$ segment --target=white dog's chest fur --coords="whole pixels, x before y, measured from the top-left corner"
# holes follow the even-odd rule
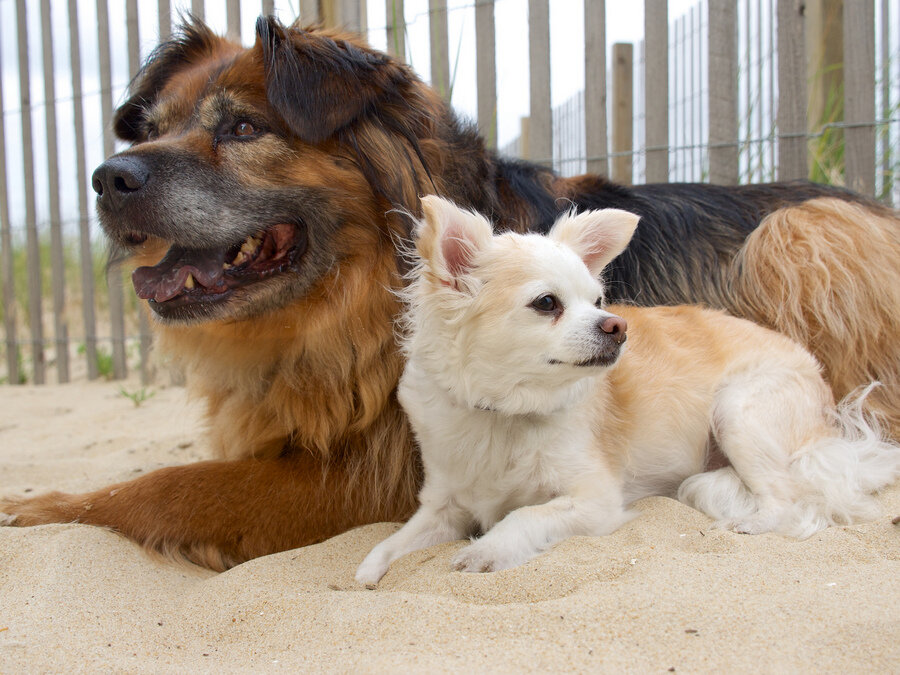
[[[585,416],[585,411],[580,403],[565,410],[543,415],[500,415],[488,410],[464,407],[453,401],[449,394],[437,391],[414,364],[409,364],[400,385],[399,395],[420,441],[429,490],[421,496],[423,500],[429,498],[429,492],[450,493],[458,506],[471,514],[474,522],[486,531],[510,511],[525,505],[542,503],[569,491],[578,478],[597,469],[599,459],[594,452],[584,451],[593,444],[588,424],[576,420]]]

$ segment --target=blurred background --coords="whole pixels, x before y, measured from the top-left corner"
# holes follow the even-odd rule
[[[362,32],[372,45],[404,59],[463,115],[477,122],[489,145],[502,154],[545,163],[565,175],[596,171],[624,183],[679,181],[742,183],[801,178],[849,186],[893,204],[900,199],[900,0],[404,0],[0,0],[0,296],[4,333],[0,349],[0,383],[50,383],[84,379],[140,377],[144,384],[172,374],[151,352],[150,329],[121,270],[107,269],[105,243],[96,223],[90,179],[93,168],[122,147],[110,134],[111,116],[141,64],[159,42],[170,36],[188,11],[202,18],[216,31],[252,46],[256,16],[275,13],[283,22],[324,23]]]

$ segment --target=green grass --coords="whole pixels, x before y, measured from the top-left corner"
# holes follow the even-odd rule
[[[150,390],[143,388],[133,391],[128,391],[123,387],[119,387],[119,394],[131,400],[136,408],[141,406],[145,402],[154,396],[156,392],[154,390]]]

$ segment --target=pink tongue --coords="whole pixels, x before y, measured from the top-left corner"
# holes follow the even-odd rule
[[[139,298],[159,302],[165,302],[179,295],[183,289],[189,275],[193,275],[194,279],[207,290],[222,292],[228,290],[223,277],[224,249],[207,249],[203,250],[178,248],[173,246],[158,265],[136,268],[132,274],[132,282]]]

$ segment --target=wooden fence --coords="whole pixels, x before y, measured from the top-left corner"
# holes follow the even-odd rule
[[[500,151],[554,166],[560,173],[600,172],[623,182],[702,180],[725,184],[806,177],[842,182],[866,193],[896,200],[898,183],[894,180],[900,143],[900,0],[702,0],[685,14],[672,17],[667,0],[645,0],[644,41],[609,45],[618,5],[608,25],[606,0],[565,0],[566,12],[576,8],[584,42],[584,89],[557,107],[552,106],[551,21],[560,7],[545,0],[405,0],[336,0],[159,0],[153,5],[135,0],[0,0],[0,255],[4,333],[2,379],[7,382],[65,382],[72,378],[123,378],[138,368],[145,383],[153,378],[148,325],[119,269],[105,269],[88,178],[94,166],[119,148],[110,131],[110,114],[156,39],[168,37],[183,10],[207,19],[215,28],[249,44],[255,14],[276,12],[282,20],[321,21],[367,32],[373,42],[406,59],[444,95],[462,88],[456,66],[462,52],[474,51],[476,104],[471,111],[489,144],[498,145],[498,106],[528,81],[529,99],[519,137],[504,144]],[[495,16],[500,11],[527,14],[528,61],[513,84],[498,78],[498,35]],[[428,56],[414,58],[425,40]]]

